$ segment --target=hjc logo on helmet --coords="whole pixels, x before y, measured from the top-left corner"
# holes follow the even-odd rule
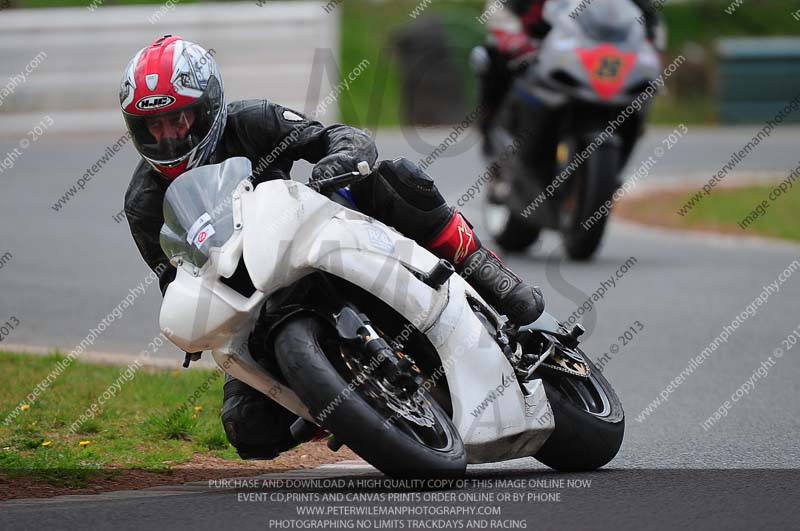
[[[170,106],[176,101],[174,97],[167,95],[156,95],[143,98],[138,101],[135,107],[140,110],[155,110]]]

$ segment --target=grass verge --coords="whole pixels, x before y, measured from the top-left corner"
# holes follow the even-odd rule
[[[737,235],[758,235],[800,241],[800,226],[797,222],[797,213],[800,208],[800,194],[791,189],[771,201],[769,195],[775,189],[774,185],[758,185],[737,188],[718,188],[685,216],[680,216],[676,213],[696,191],[695,189],[682,191],[664,192],[639,198],[625,200],[619,204],[616,211],[622,217],[643,223],[682,229],[711,231]],[[739,224],[745,225],[744,230]]]
[[[223,378],[220,373],[197,369],[163,372],[142,368],[135,371],[133,379],[124,383],[119,377],[129,368],[112,367],[73,363],[30,405],[25,399],[64,357],[57,355],[43,357],[0,352],[0,373],[3,383],[0,387],[0,499],[22,496],[40,496],[42,492],[62,493],[104,485],[110,490],[165,484],[152,476],[169,476],[190,467],[195,474],[176,474],[177,479],[193,480],[208,479],[210,469],[239,473],[251,466],[258,466],[259,473],[308,466],[354,457],[349,451],[336,456],[318,443],[312,448],[304,445],[274,461],[258,464],[241,461],[227,441],[220,420]],[[94,417],[81,424],[73,434],[72,427],[115,381],[123,383],[114,396],[100,404]],[[26,405],[9,423],[5,422],[21,402]],[[188,399],[197,396],[194,404]]]

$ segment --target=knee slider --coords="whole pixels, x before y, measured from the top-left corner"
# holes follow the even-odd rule
[[[429,240],[448,223],[452,216],[452,211],[441,195],[432,178],[407,159],[402,158],[392,161],[382,161],[378,167],[377,174],[371,184],[375,218],[395,228],[402,233],[420,243]]]
[[[221,418],[228,441],[239,451],[241,457],[269,459],[276,457],[279,453],[296,445],[287,427],[298,417],[258,391],[235,379],[229,379],[224,386],[224,398]]]
[[[399,158],[392,161],[385,160],[380,163],[377,170],[378,175],[384,179],[396,193],[408,203],[420,210],[425,211],[433,210],[445,203],[444,199],[441,195],[432,178],[415,164],[407,158]]]

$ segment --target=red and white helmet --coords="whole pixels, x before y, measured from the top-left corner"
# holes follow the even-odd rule
[[[137,53],[126,68],[120,87],[120,101],[126,124],[136,148],[143,158],[166,178],[174,179],[187,170],[204,164],[217,145],[224,129],[226,116],[222,79],[217,65],[213,58],[213,49],[208,51],[196,44],[175,36],[168,35],[158,39]]]

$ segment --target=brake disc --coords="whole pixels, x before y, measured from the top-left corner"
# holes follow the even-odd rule
[[[435,426],[435,419],[430,405],[417,393],[413,393],[406,400],[402,400],[380,383],[375,381],[384,392],[381,396],[387,400],[387,407],[405,419],[420,426],[429,428]]]
[[[352,356],[345,347],[341,345],[340,350],[341,355],[352,372],[357,372],[355,380],[360,381],[360,387],[372,395],[374,399],[383,401],[387,408],[408,421],[423,427],[432,428],[435,424],[435,418],[431,408],[427,401],[416,392],[409,394],[404,400],[398,397],[394,387],[382,378],[378,378],[370,368]],[[365,385],[370,386],[365,389]]]

